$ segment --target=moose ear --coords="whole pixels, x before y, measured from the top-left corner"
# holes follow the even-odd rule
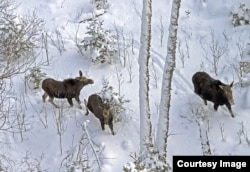
[[[224,86],[223,85],[219,85],[219,87],[220,89],[224,90]]]
[[[232,87],[234,83],[234,81],[232,81],[232,83],[228,86]]]
[[[80,69],[79,72],[80,78],[82,75],[82,71]]]

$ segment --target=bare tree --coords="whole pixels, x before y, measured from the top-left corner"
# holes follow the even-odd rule
[[[126,67],[129,59],[128,58],[129,52],[129,48],[132,47],[132,53],[134,53],[133,51],[134,41],[133,34],[129,35],[129,36],[130,39],[128,41],[124,32],[124,29],[119,27],[115,24],[114,25],[114,26],[116,34],[115,33],[117,47],[117,51],[116,53],[118,56],[120,64],[122,67]]]
[[[44,157],[44,155],[42,154],[38,156],[37,155],[35,156],[30,153],[32,152],[26,151],[25,155],[21,155],[21,158],[19,155],[18,159],[12,159],[12,157],[7,156],[9,155],[0,154],[0,160],[1,158],[0,165],[0,172],[4,172],[23,171],[30,171],[44,172],[49,170],[43,167],[44,161],[43,163]]]
[[[158,27],[160,31],[160,45],[162,48],[164,35],[165,33],[165,29],[162,22],[162,15],[160,18],[160,25]]]
[[[65,114],[64,109],[62,105],[61,107],[56,109],[54,107],[53,116],[55,121],[57,133],[59,137],[60,152],[62,156],[63,151],[62,148],[62,139],[63,135],[66,131],[67,130],[67,126],[63,118],[64,112]]]
[[[134,42],[135,42],[134,38],[134,34],[132,32],[130,35],[130,42],[132,55],[134,55],[135,54],[134,49]]]
[[[244,70],[245,66],[247,69],[247,63],[245,63],[243,59],[244,55],[245,47],[244,49],[245,45],[245,41],[240,38],[242,37],[239,37],[238,42],[237,41],[236,45],[238,49],[238,53],[236,57],[240,59],[240,63],[234,63],[236,62],[232,60],[230,61],[229,62],[230,66],[235,70],[235,73],[238,78],[240,82],[242,88],[244,86],[244,82],[243,82],[242,78],[244,74]],[[246,85],[248,85],[247,83]]]
[[[128,72],[129,76],[129,83],[132,83],[133,75],[133,69],[132,71],[133,67],[133,61],[131,57],[129,55],[128,57],[128,62],[126,68]]]
[[[185,56],[183,48],[181,47],[182,45],[181,46],[181,41],[179,41],[178,46],[178,50],[181,60],[182,64],[182,68],[186,67],[185,66]]]
[[[55,38],[52,34],[50,35],[47,34],[46,37],[47,35],[50,39],[51,43],[54,47],[56,47],[60,54],[61,56],[63,52],[66,51],[64,43],[64,40],[61,33],[59,29],[55,29]],[[45,46],[46,44],[48,42],[45,42]],[[46,39],[45,41],[47,41]]]
[[[26,112],[26,105],[24,92],[20,92],[20,95],[10,95],[8,94],[11,89],[12,91],[12,82],[11,84],[1,83],[1,80],[0,83],[0,133],[8,133],[12,134],[13,137],[19,136],[22,142],[24,139],[24,133],[28,132],[30,129],[32,125],[29,118],[27,117]]]
[[[0,24],[0,80],[0,132],[8,132],[14,135],[19,133],[22,141],[24,134],[29,128],[28,120],[26,114],[26,104],[25,100],[24,95],[18,96],[21,92],[13,94],[13,84],[11,79],[15,76],[26,72],[33,66],[35,62],[39,63],[37,59],[39,55],[40,51],[43,47],[39,46],[43,43],[44,21],[37,16],[35,12],[29,15],[22,16],[14,13],[17,7],[13,0],[0,0],[0,19],[1,17]]]
[[[212,64],[216,77],[218,74],[218,67],[220,59],[227,51],[228,49],[228,44],[221,44],[218,39],[216,39],[214,32],[214,30],[211,30],[210,34],[211,38],[211,44],[210,42],[209,47],[204,47],[204,46],[201,40],[200,39],[201,46],[203,50],[204,54],[203,55],[207,60],[210,64]],[[210,59],[210,54],[213,57],[211,58]],[[209,50],[211,51],[208,51]]]
[[[183,69],[185,66],[185,62],[186,58],[190,58],[189,47],[186,37],[185,39],[185,43],[181,42],[180,38],[179,40],[178,47],[178,53],[179,53]],[[183,45],[184,44],[186,45]]]
[[[239,139],[239,144],[243,144],[242,143],[244,140],[245,142],[249,147],[250,143],[249,135],[248,135],[246,127],[244,125],[243,121],[239,124],[241,125],[241,129],[237,132]]]
[[[151,76],[153,79],[153,83],[156,90],[158,87],[159,73],[157,71],[153,62],[151,62],[151,75],[153,76]]]
[[[75,145],[72,141],[72,145],[70,149],[66,151],[67,153],[66,155],[61,162],[61,170],[59,171],[66,171],[64,170],[71,171],[82,171],[86,172],[91,171],[100,171],[101,169],[102,163],[100,157],[101,159],[102,150],[105,148],[100,146],[93,142],[90,134],[88,129],[88,125],[89,121],[86,121],[81,124],[80,125],[82,129],[82,132],[81,136],[78,141]],[[94,154],[93,155],[95,156],[88,156],[90,155]],[[73,134],[73,139],[71,140],[74,140],[74,136]]]

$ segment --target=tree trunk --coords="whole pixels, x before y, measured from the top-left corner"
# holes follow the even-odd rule
[[[171,87],[173,74],[175,67],[175,60],[177,37],[178,22],[180,3],[181,5],[181,0],[173,0],[172,6],[171,17],[170,21],[169,32],[167,48],[167,55],[165,63],[165,67],[164,67],[162,84],[161,97],[159,116],[159,117],[156,140],[155,144],[156,148],[159,152],[160,155],[163,156],[164,160],[167,161],[167,144],[169,125],[169,117],[171,97]]]
[[[143,0],[142,18],[141,31],[141,39],[140,37],[141,45],[139,55],[139,63],[140,67],[139,72],[139,85],[140,117],[140,151],[143,152],[146,150],[146,145],[151,144],[152,142],[152,129],[150,116],[149,95],[149,61],[150,57],[151,37],[151,28],[152,6],[152,0]]]

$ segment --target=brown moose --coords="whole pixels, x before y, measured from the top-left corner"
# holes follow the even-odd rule
[[[43,102],[45,102],[46,99],[49,95],[49,100],[47,100],[57,108],[59,108],[59,106],[54,103],[53,99],[56,98],[67,98],[68,102],[71,105],[69,106],[73,106],[73,102],[72,99],[75,98],[75,99],[78,103],[80,107],[81,108],[82,108],[80,104],[81,103],[80,98],[79,99],[81,89],[85,86],[89,84],[93,84],[95,82],[91,79],[89,79],[87,78],[82,75],[82,71],[79,71],[79,75],[81,76],[75,78],[75,79],[72,78],[66,79],[62,81],[58,81],[51,78],[46,78],[48,79],[43,80],[42,84],[42,88],[45,92],[42,97],[43,98]]]
[[[88,101],[85,100],[86,110],[86,114],[84,115],[88,115],[89,113],[88,109],[89,110],[99,119],[101,124],[102,130],[105,130],[105,124],[108,125],[109,125],[110,130],[113,135],[115,134],[113,128],[113,116],[112,111],[109,105],[108,104],[103,102],[101,97],[100,96],[96,94],[93,94],[89,96]]]
[[[207,73],[203,72],[197,72],[193,75],[192,80],[194,87],[194,92],[200,96],[204,101],[205,105],[207,105],[207,100],[213,102],[214,104],[214,108],[217,112],[218,106],[222,105],[226,105],[232,117],[234,117],[234,115],[232,111],[231,106],[234,102],[232,91],[233,82],[229,85],[223,83],[219,80],[216,80],[209,76]]]

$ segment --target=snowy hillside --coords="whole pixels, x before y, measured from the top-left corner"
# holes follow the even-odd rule
[[[70,108],[66,99],[55,99],[55,103],[59,105],[58,109],[47,101],[43,103],[42,99],[43,91],[40,84],[38,89],[33,89],[30,82],[26,83],[25,78],[31,70],[5,80],[11,89],[7,93],[11,104],[15,107],[10,120],[4,124],[0,123],[0,171],[16,172],[29,171],[45,171],[52,172],[81,171],[84,166],[94,171],[111,172],[123,171],[123,165],[133,161],[132,155],[139,152],[140,129],[139,94],[139,67],[138,60],[140,45],[140,37],[142,2],[131,0],[120,1],[114,0],[108,0],[107,5],[103,10],[93,8],[92,0],[85,1],[71,0],[28,0],[15,0],[20,5],[14,10],[19,16],[32,14],[34,10],[37,16],[45,22],[45,32],[48,37],[48,48],[41,51],[33,67],[37,65],[43,74],[47,74],[43,78],[49,77],[59,80],[78,77],[80,69],[85,76],[94,80],[94,84],[87,85],[82,90],[80,95],[82,110],[78,107],[77,102],[73,100],[74,106]],[[241,4],[245,4],[245,9],[250,8],[249,0],[231,1],[224,0],[216,2],[204,0],[190,0],[182,2],[180,12],[176,58],[176,67],[173,78],[168,149],[168,161],[171,165],[173,155],[203,155],[208,149],[204,148],[203,142],[209,147],[212,155],[250,155],[250,118],[249,114],[250,102],[250,91],[249,86],[241,87],[241,79],[250,79],[248,75],[240,76],[239,62],[250,41],[250,24],[233,27],[231,12],[242,12]],[[167,42],[171,5],[172,1],[153,0],[152,27],[152,41],[150,65],[150,98],[153,130],[154,134],[157,129],[158,115],[160,103],[162,76],[167,50]],[[120,38],[116,43],[120,49],[120,57],[116,54],[111,64],[93,64],[90,57],[97,52],[83,54],[77,45],[87,37],[88,25],[88,19],[92,18],[94,14],[100,14],[104,28]],[[206,107],[203,102],[193,91],[192,76],[196,71],[204,71],[228,84],[234,81],[233,93],[235,102],[232,108],[236,118],[231,117],[226,106],[220,106],[216,113],[213,109],[213,104],[209,102]],[[111,134],[108,126],[102,131],[100,122],[93,114],[85,115],[86,111],[84,101],[92,94],[101,92],[105,82],[113,88],[113,92],[124,98],[124,109],[114,121],[115,136]],[[213,62],[213,51],[210,46],[217,46],[217,50],[222,54],[216,66]],[[13,129],[7,129],[11,122],[19,124]]]

